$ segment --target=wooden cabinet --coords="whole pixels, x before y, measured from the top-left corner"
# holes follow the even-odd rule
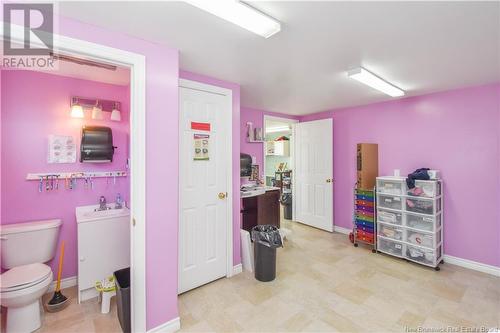
[[[242,199],[242,229],[249,231],[255,226],[258,225],[270,224],[280,227],[280,205],[279,201],[280,195],[280,190],[271,190],[261,195]]]

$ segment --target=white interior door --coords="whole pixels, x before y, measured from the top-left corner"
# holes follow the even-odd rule
[[[296,123],[295,132],[295,174],[294,181],[296,213],[295,219],[299,222],[318,228],[329,231],[333,231],[333,149],[333,132],[332,119],[326,119],[314,121]]]
[[[203,90],[204,84],[197,88],[180,87],[180,180],[179,259],[179,276],[178,293],[184,292],[225,276],[227,272],[228,252],[228,239],[232,236],[227,226],[231,224],[230,203],[230,185],[231,138],[230,134],[231,128],[232,97],[229,90],[228,95]],[[208,160],[196,160],[194,136],[198,134],[210,136],[201,140],[208,140]],[[205,128],[209,123],[210,129]]]

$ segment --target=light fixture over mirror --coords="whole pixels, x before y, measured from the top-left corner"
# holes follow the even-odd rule
[[[71,97],[71,117],[76,118],[84,118],[84,109],[88,109],[92,110],[91,117],[95,120],[104,120],[105,118],[103,112],[110,112],[110,120],[115,121],[121,121],[121,114],[120,109],[121,103],[117,101],[105,100],[92,98],[76,97]]]
[[[84,116],[83,107],[79,104],[78,99],[77,99],[73,101],[71,105],[71,110],[70,114],[72,118],[84,118]]]
[[[110,119],[113,121],[121,121],[121,112],[119,110],[118,103],[115,103],[113,107],[113,110],[111,111],[111,115]]]

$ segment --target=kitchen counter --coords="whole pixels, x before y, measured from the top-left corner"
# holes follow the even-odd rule
[[[242,207],[241,214],[242,212],[242,229],[249,231],[256,225],[274,225],[280,228],[280,190],[278,187],[264,186],[259,186],[246,191],[241,191]]]
[[[249,190],[240,190],[240,196],[242,199],[245,198],[253,197],[264,194],[269,191],[278,190],[280,190],[280,188],[271,186],[260,186],[252,188]]]

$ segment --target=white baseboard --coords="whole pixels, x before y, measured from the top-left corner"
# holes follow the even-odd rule
[[[338,226],[334,226],[334,232],[338,232],[339,233],[348,235],[353,230],[349,229],[342,227]]]
[[[181,326],[180,318],[178,317],[177,317],[173,319],[150,330],[147,331],[147,333],[168,333],[175,332],[179,330]]]
[[[448,255],[444,255],[443,258],[444,262],[450,264],[459,266],[473,270],[479,271],[485,273],[500,277],[500,267],[485,264],[473,261],[452,256]]]
[[[70,277],[63,279],[61,279],[61,289],[63,289],[75,286],[77,285],[77,277],[75,276],[71,277]],[[55,279],[50,285],[49,288],[48,292],[52,292],[56,290],[55,289],[57,282]]]
[[[242,273],[242,264],[238,264],[233,267],[233,271],[232,274],[233,276],[238,274]]]

